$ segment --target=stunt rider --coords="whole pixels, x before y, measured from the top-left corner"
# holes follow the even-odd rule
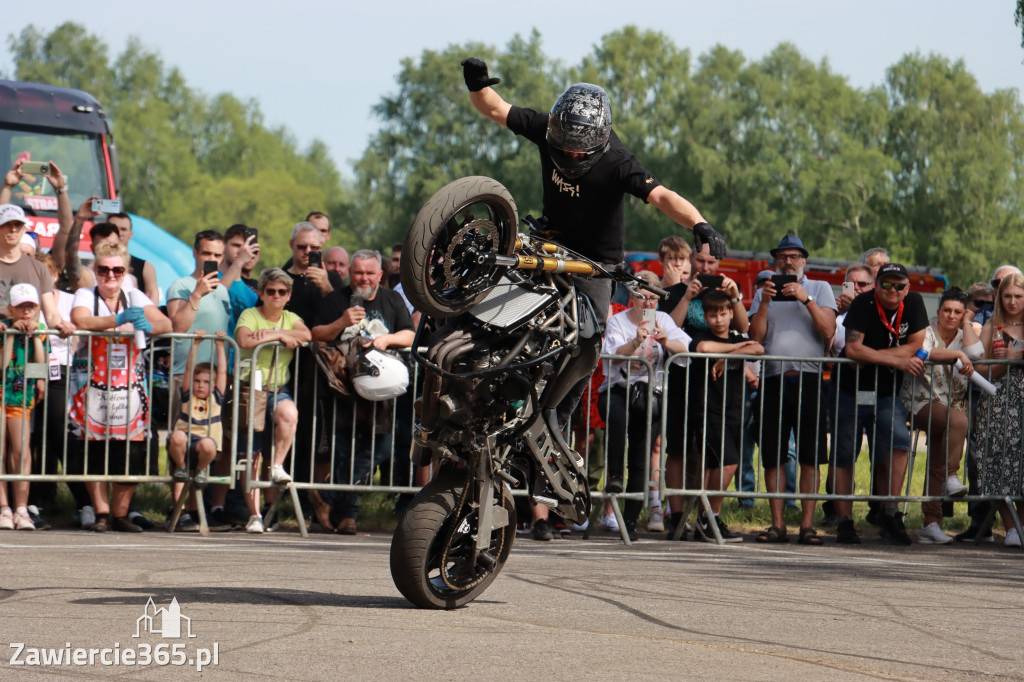
[[[544,214],[558,242],[597,262],[612,265],[623,261],[624,203],[626,192],[655,206],[679,225],[692,229],[697,250],[708,243],[711,254],[717,258],[725,257],[725,242],[689,201],[664,186],[639,163],[613,131],[610,100],[602,87],[582,82],[568,87],[556,101],[549,114],[508,104],[492,87],[501,80],[490,77],[485,62],[470,57],[461,63],[471,102],[482,115],[537,144],[541,160]],[[557,407],[559,426],[566,426],[599,360],[600,333],[582,342],[583,347],[572,369],[580,378],[559,402]],[[611,280],[578,278],[575,286],[589,297],[601,331],[606,320],[612,292]]]

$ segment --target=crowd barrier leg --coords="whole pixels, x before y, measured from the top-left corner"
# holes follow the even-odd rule
[[[712,509],[710,501],[706,492],[701,492],[699,496],[699,501],[705,512],[708,521],[708,525],[715,536],[716,544],[720,546],[725,544],[716,521],[716,516]]]
[[[911,485],[913,478],[912,474],[914,470],[916,454],[919,438],[922,432],[918,429],[912,429],[912,441],[911,448],[909,452],[907,468],[905,493],[908,498],[911,493]],[[906,517],[909,507],[909,500],[903,500],[903,507],[902,512]],[[928,456],[926,452],[925,488],[927,488],[928,472],[927,468]],[[925,493],[934,494],[926,490]]]
[[[995,521],[996,514],[999,510],[999,503],[991,504],[978,532],[973,541],[975,545],[980,544],[986,536],[988,536]],[[1019,537],[1024,538],[1024,529],[1020,517],[1017,512],[1016,505],[1010,496],[1005,496],[1002,501],[1009,509],[1013,524],[1017,531]]]
[[[1024,538],[1024,529],[1022,525],[1020,517],[1017,512],[1016,506],[1011,497],[1008,496],[1004,498],[1004,502],[1009,509],[1013,522],[1018,534],[1018,538]],[[1022,548],[1024,548],[1024,543],[1022,543]]]
[[[688,518],[698,502],[698,497],[689,495],[684,498],[685,502],[681,512],[679,523],[673,529],[669,539],[672,541],[679,541],[685,531]]]
[[[617,494],[613,493],[609,495],[613,513],[618,524],[620,533],[624,544],[628,546],[632,544],[632,543],[628,536],[628,531],[620,507]]]
[[[196,487],[193,480],[188,480],[184,484],[177,500],[174,505],[169,523],[168,532],[175,532],[180,517],[190,496],[194,493],[196,498],[199,529],[199,534],[204,537],[209,536],[209,529],[206,518],[205,507],[203,499],[202,488]]]
[[[298,491],[293,482],[276,484],[278,492],[267,513],[264,519],[264,523],[267,528],[271,527],[276,514],[278,505],[282,497],[281,491],[286,489],[289,494],[292,501],[296,519],[299,529],[301,537],[305,538],[308,537],[308,532],[305,522],[304,516],[301,509]]]

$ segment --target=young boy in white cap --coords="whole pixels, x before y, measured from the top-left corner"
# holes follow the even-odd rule
[[[6,421],[7,454],[6,471],[23,475],[31,474],[31,466],[29,416],[37,394],[41,396],[44,389],[43,380],[26,379],[26,367],[28,363],[47,363],[47,355],[43,336],[21,336],[46,327],[39,322],[40,298],[35,286],[20,282],[10,288],[7,325],[16,333],[3,336],[2,354],[3,380],[0,398]],[[28,481],[15,481],[10,485],[15,509],[12,514],[6,483],[0,483],[0,530],[35,530],[27,509],[29,486]]]

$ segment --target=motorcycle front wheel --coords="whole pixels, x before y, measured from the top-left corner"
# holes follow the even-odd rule
[[[391,545],[390,566],[394,583],[403,596],[420,608],[453,609],[464,605],[483,593],[501,570],[508,556],[515,535],[516,519],[513,500],[506,486],[500,485],[502,504],[509,514],[509,525],[492,530],[488,551],[494,563],[481,563],[476,558],[477,510],[467,502],[460,510],[456,509],[465,485],[466,470],[443,470],[416,495],[396,528]]]
[[[435,193],[418,213],[411,226],[403,246],[400,275],[404,293],[415,309],[431,317],[448,318],[461,314],[477,303],[500,278],[503,267],[478,263],[479,256],[487,254],[508,255],[513,251],[518,230],[518,218],[515,202],[506,188],[495,180],[482,176],[472,176],[456,180]]]

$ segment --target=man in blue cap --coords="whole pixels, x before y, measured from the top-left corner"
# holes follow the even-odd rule
[[[787,455],[791,431],[795,433],[800,474],[799,491],[805,494],[815,494],[818,489],[819,466],[826,463],[827,405],[819,398],[823,392],[820,362],[764,361],[763,379],[754,413],[759,422],[758,437],[767,492],[783,492],[786,486],[784,459]],[[804,273],[808,253],[799,237],[787,234],[771,252],[776,272],[755,295],[750,311],[749,337],[763,344],[766,355],[788,356],[796,358],[824,357],[827,343],[835,333],[837,308],[830,285],[826,282],[809,280]],[[757,536],[758,542],[784,542],[787,538],[782,498],[772,498],[770,502],[772,522],[769,528]],[[802,512],[799,539],[800,544],[822,544],[812,525],[816,500],[801,500]]]

